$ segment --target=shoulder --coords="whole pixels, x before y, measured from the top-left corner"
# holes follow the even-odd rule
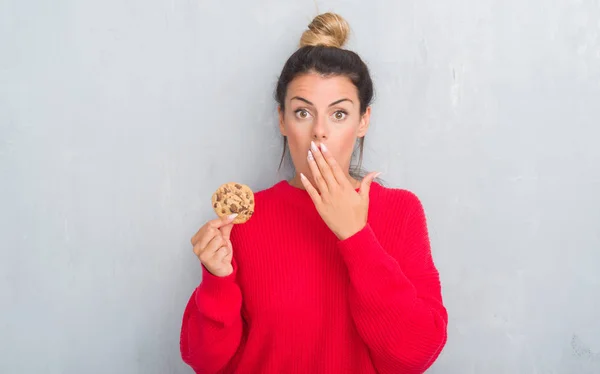
[[[283,180],[275,183],[269,186],[264,188],[258,189],[254,193],[256,197],[263,199],[280,194],[281,191],[280,191],[283,186],[284,181]]]
[[[371,191],[370,196],[374,197],[370,199],[369,214],[369,222],[383,244],[393,247],[400,242],[405,244],[407,240],[412,241],[415,237],[422,238],[426,238],[428,230],[428,222],[425,210],[419,197],[413,191],[403,188],[391,188],[382,186],[378,184],[375,191]]]
[[[413,225],[417,223],[420,225],[427,221],[426,213],[422,202],[415,192],[404,188],[392,188],[373,183],[370,190],[369,220],[373,225],[383,229],[396,231],[399,230],[403,232],[406,227]]]
[[[399,209],[402,211],[411,211],[415,209],[419,210],[423,209],[422,203],[418,196],[413,191],[403,188],[387,187],[376,182],[373,182],[370,193],[370,198],[379,205],[387,206],[391,208]]]
[[[280,181],[268,187],[262,189],[258,189],[254,194],[255,200],[255,204],[257,205],[257,209],[263,206],[272,204],[272,203],[281,199],[281,197],[286,195],[286,186],[284,185],[285,181]]]

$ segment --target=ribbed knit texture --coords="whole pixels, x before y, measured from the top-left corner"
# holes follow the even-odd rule
[[[409,191],[383,187],[375,182],[371,185],[368,223],[363,229],[348,239],[341,241],[332,233],[320,217],[307,192],[282,181],[272,187],[255,194],[255,214],[247,223],[235,226],[231,235],[234,253],[234,273],[226,278],[214,277],[203,268],[203,280],[193,293],[184,311],[180,347],[183,360],[198,373],[408,373],[423,373],[437,358],[446,342],[447,313],[442,301],[439,276],[432,259],[424,212],[420,201]]]

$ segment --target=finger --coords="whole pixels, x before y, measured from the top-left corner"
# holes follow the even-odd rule
[[[321,197],[318,192],[313,186],[306,176],[302,173],[301,174],[301,181],[309,194],[314,204],[316,205],[320,204],[322,198]]]
[[[231,251],[228,247],[224,246],[219,248],[214,252],[213,259],[218,262],[222,262],[229,254],[230,256]]]
[[[361,182],[360,189],[360,193],[361,197],[366,198],[370,197],[369,196],[370,188],[373,181],[377,176],[381,174],[381,172],[372,172],[365,176]]]
[[[206,231],[204,226],[198,230],[193,236],[190,240],[191,244],[194,246],[196,245],[200,237],[203,233],[205,231]]]
[[[226,254],[222,260],[224,262],[226,262],[231,263],[233,255],[233,251],[230,247],[229,250],[228,254]]]
[[[198,246],[202,248],[206,247],[209,242],[216,236],[220,234],[219,230],[211,227],[205,226],[192,238],[192,246]]]
[[[193,250],[194,254],[200,259],[203,252],[204,248],[200,247],[199,244],[195,244],[197,245],[194,245]]]
[[[321,194],[329,192],[328,191],[327,183],[322,176],[318,166],[315,161],[314,154],[309,149],[307,158],[308,162],[313,178],[316,188],[318,188]]]
[[[217,229],[229,224],[236,218],[238,214],[236,213],[233,214],[215,219],[208,222],[209,227]]]
[[[229,240],[230,236],[230,234],[234,225],[233,223],[229,223],[229,224],[222,226],[219,230],[223,236],[226,240]]]
[[[191,239],[191,244],[196,245],[205,235],[206,237],[203,243],[203,247],[219,232],[218,229],[223,226],[231,223],[235,218],[238,214],[234,214],[227,216],[218,218],[207,222]]]
[[[328,149],[325,144],[321,143],[321,150],[323,157],[329,166],[332,174],[338,184],[342,185],[351,186],[351,184],[346,175],[340,166],[335,158]]]
[[[200,249],[198,255],[204,257],[202,258],[207,258],[213,256],[214,254],[220,247],[227,246],[227,241],[221,236],[223,235],[217,234],[205,247],[201,247],[199,244],[194,248],[199,247]]]
[[[334,176],[328,163],[325,159],[322,153],[318,148],[314,142],[311,142],[311,151],[315,162],[319,170],[329,189],[334,189],[338,184],[336,179]],[[320,145],[323,147],[323,144]]]

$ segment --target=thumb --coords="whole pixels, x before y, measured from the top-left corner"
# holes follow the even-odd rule
[[[375,178],[381,174],[381,172],[372,172],[365,176],[362,181],[360,187],[360,193],[361,197],[366,198],[368,198],[370,190],[371,184]]]
[[[228,240],[230,239],[230,234],[234,225],[233,223],[230,223],[220,227],[219,229],[224,238]]]

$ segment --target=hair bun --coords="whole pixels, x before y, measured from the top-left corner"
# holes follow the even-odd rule
[[[328,12],[316,16],[308,26],[308,30],[304,31],[300,40],[300,47],[311,46],[320,46],[340,48],[345,44],[350,30],[348,23],[344,18],[337,14]]]

